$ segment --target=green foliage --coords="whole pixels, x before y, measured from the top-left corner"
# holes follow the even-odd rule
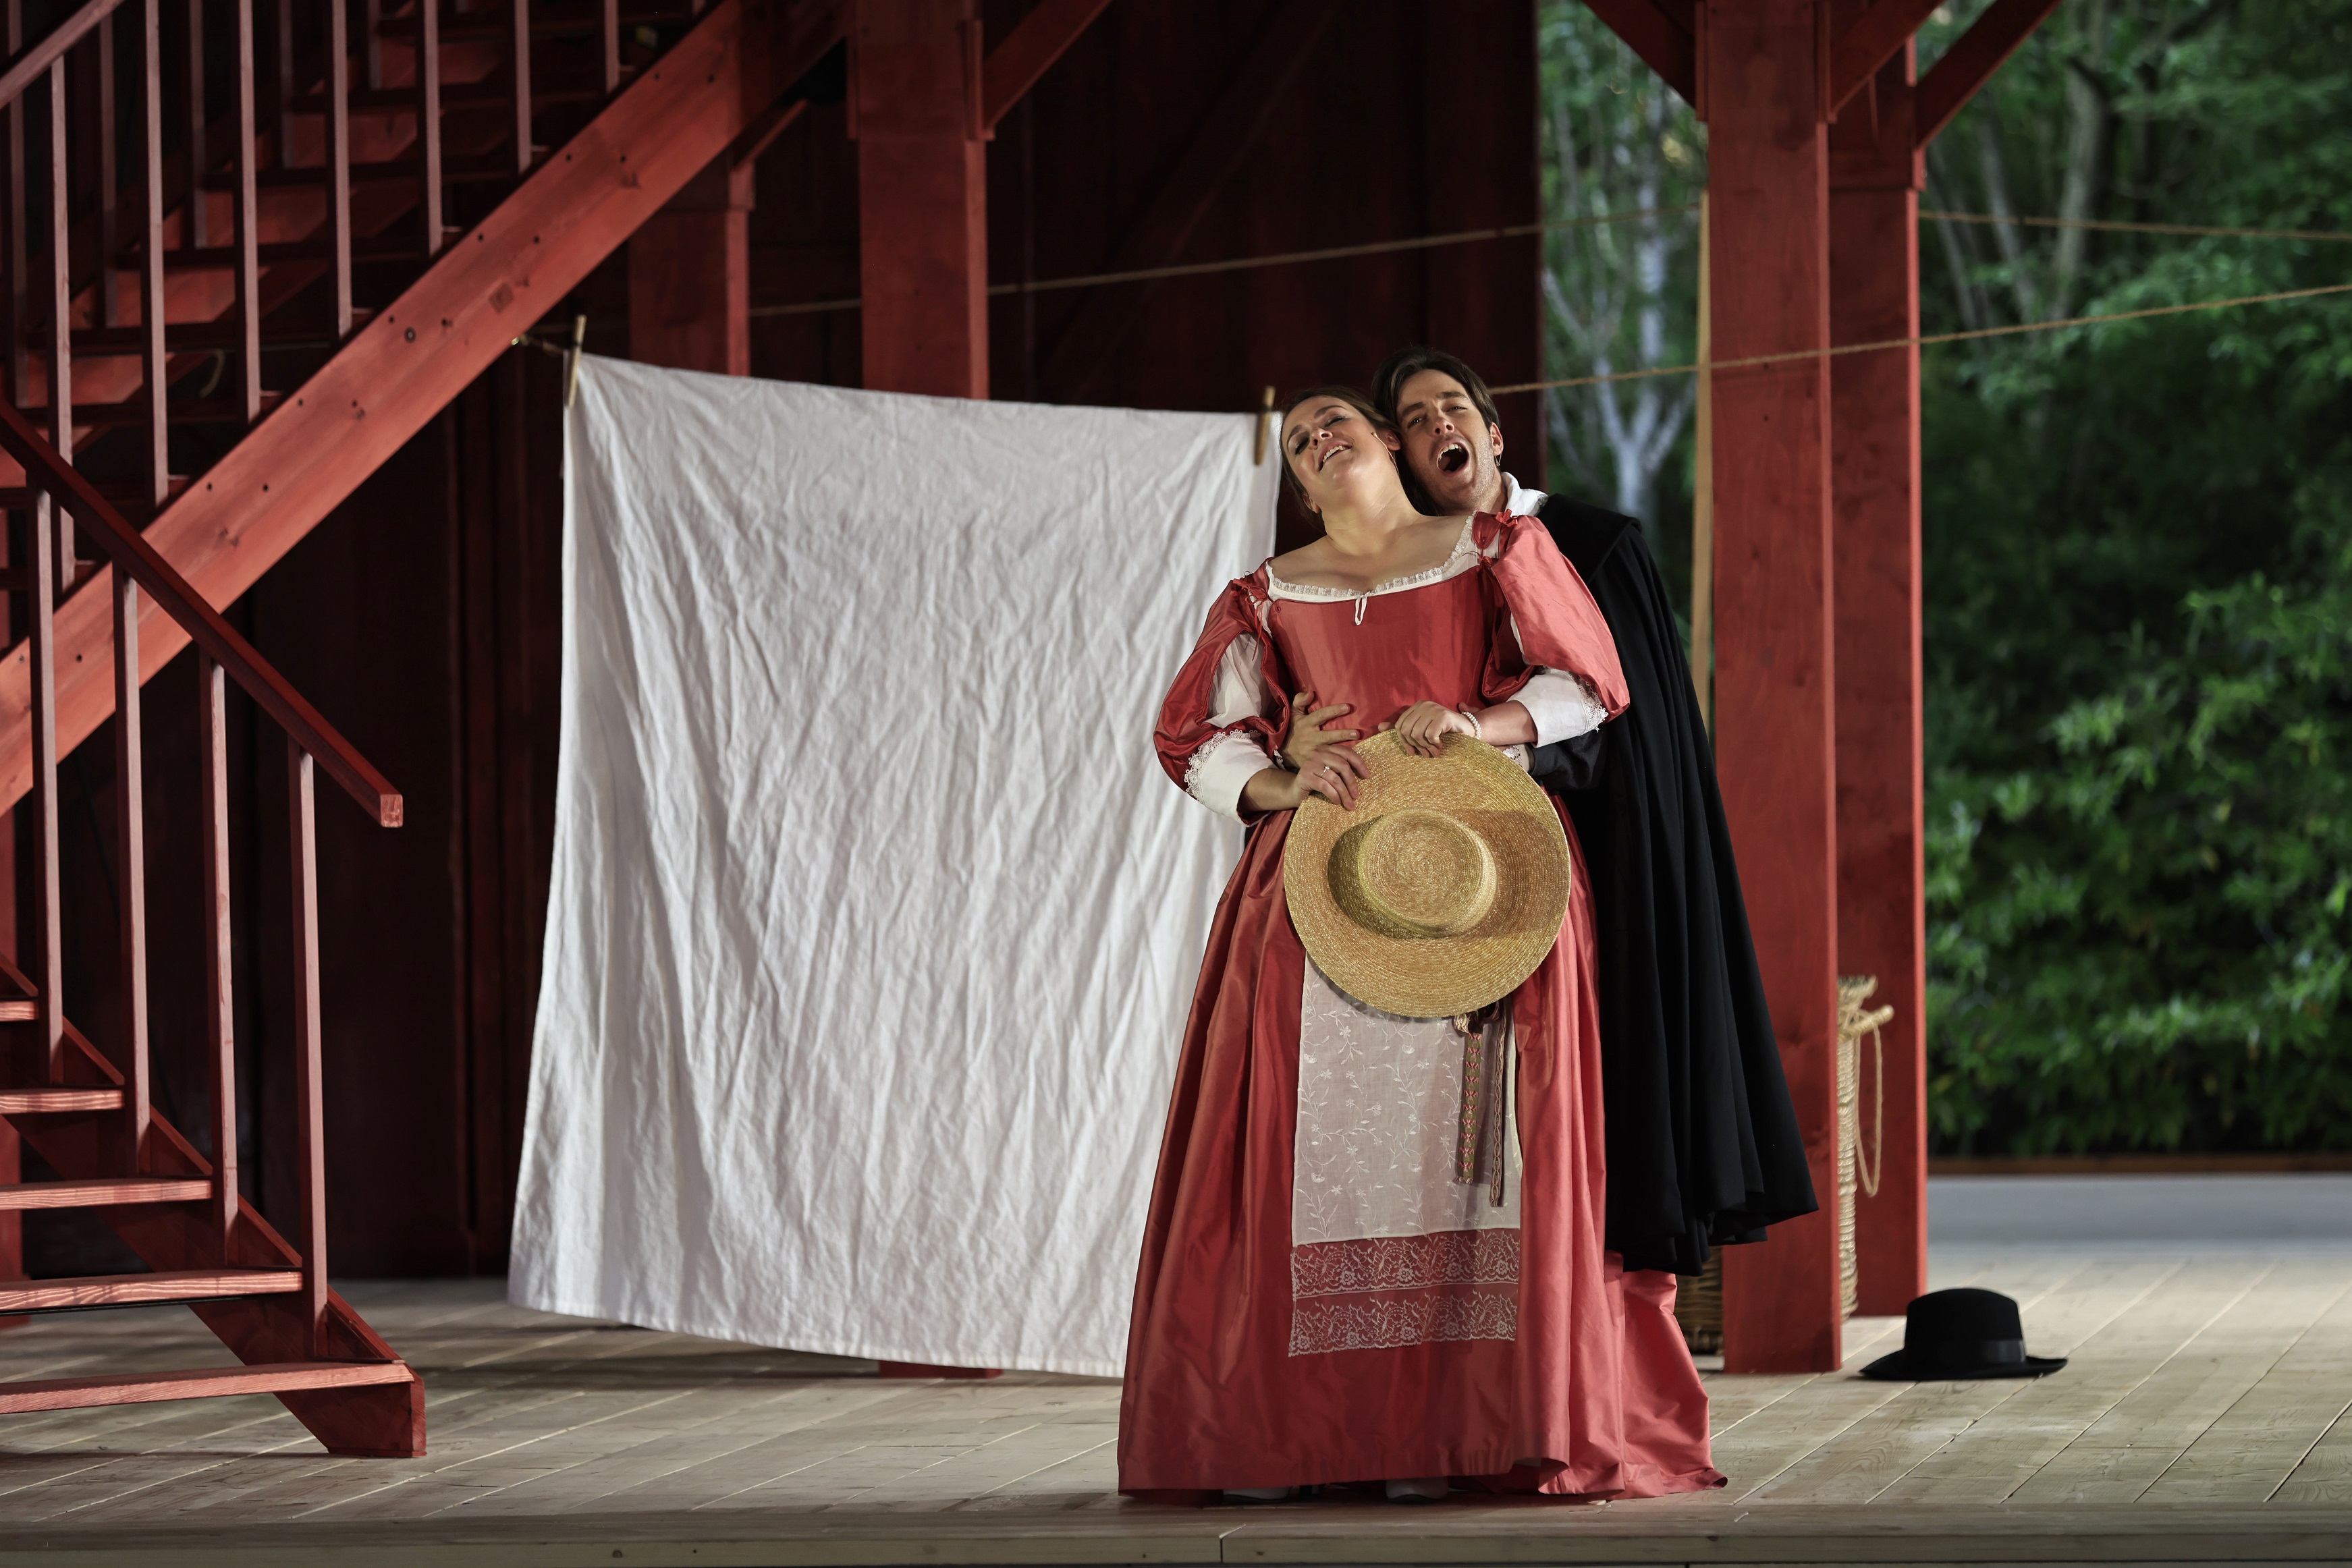
[[[1926,604],[1928,672],[1931,1099],[1939,1145],[1960,1152],[2352,1146],[2351,819],[2343,776],[2352,741],[2352,300],[2324,300],[2032,335],[1926,355]],[[2059,14],[1937,144],[1929,205],[2270,228],[2352,230],[2352,0],[2189,5],[2172,0],[2078,0]],[[1945,224],[1923,235],[1929,331],[2352,281],[2352,245],[2223,238],[2040,235]],[[1930,48],[1969,19],[1964,13],[1930,30]]]

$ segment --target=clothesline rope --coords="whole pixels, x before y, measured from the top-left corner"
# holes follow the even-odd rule
[[[1556,379],[1493,387],[1496,395],[1609,383],[1650,378],[1777,364],[2050,330],[2352,293],[2352,282],[2313,287],[2063,319],[1711,361],[1590,376]]]
[[[1266,267],[1435,248],[1696,213],[1699,204],[1693,203],[1419,237],[991,286],[986,291],[991,298],[1226,273]],[[2352,243],[2352,233],[2005,215],[1926,210],[1919,218],[1970,224],[2215,237],[2233,237]],[[760,319],[857,309],[863,301],[855,298],[752,307],[748,315]]]

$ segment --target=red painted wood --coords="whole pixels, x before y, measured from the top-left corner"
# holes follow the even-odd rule
[[[859,0],[852,38],[850,90],[858,150],[862,320],[865,384],[872,389],[977,398],[989,394],[985,147],[979,135],[978,19],[974,0]]]
[[[262,413],[261,320],[263,306],[258,270],[259,210],[257,127],[256,123],[253,0],[231,0],[236,20],[236,180],[234,187],[234,219],[236,234],[235,308],[240,332],[237,391],[245,424],[255,423]]]
[[[751,370],[749,223],[754,191],[753,164],[748,160],[735,163],[730,154],[715,161],[630,238],[628,245],[630,356],[640,362],[731,375],[748,375]]]
[[[18,1284],[0,1283],[0,1311],[25,1312],[185,1301],[198,1298],[289,1293],[301,1291],[304,1275],[296,1270],[192,1270],[137,1274],[45,1279]]]
[[[1870,0],[1866,7],[1842,26],[1832,55],[1829,97],[1833,110],[1841,109],[1899,53],[1906,50],[1916,30],[1946,0]]]
[[[1996,0],[1948,49],[1917,85],[1915,142],[1922,148],[1941,131],[2006,60],[2055,9],[2059,0]]]
[[[184,162],[191,191],[212,169],[205,81],[206,49],[203,45],[205,0],[187,0],[183,57],[185,67],[184,103],[188,120]],[[182,243],[194,249],[214,244],[209,204],[200,200],[188,202]]]
[[[188,1371],[0,1383],[0,1415],[250,1394],[287,1395],[305,1390],[327,1390],[392,1385],[420,1385],[413,1370],[397,1361],[385,1363],[291,1362]]]
[[[152,1270],[163,1270],[222,1268],[299,1269],[299,1259],[275,1228],[249,1205],[240,1206],[231,1255],[220,1256],[218,1221],[208,1206],[152,1204],[107,1210],[104,1219]],[[404,1368],[404,1381],[373,1386],[299,1386],[279,1393],[290,1411],[335,1455],[410,1457],[425,1452],[423,1384]],[[271,1295],[235,1301],[192,1303],[192,1309],[240,1360],[258,1364],[301,1362],[311,1333],[299,1295]],[[68,1179],[100,1177],[118,1155],[108,1129],[89,1116],[35,1120],[19,1127],[26,1142]],[[339,1296],[329,1294],[325,1354],[335,1361],[397,1364],[398,1357]],[[162,1176],[200,1182],[210,1188],[211,1166],[164,1117],[155,1116],[150,1158]],[[120,1074],[68,1024],[65,1036],[72,1073],[119,1083]],[[0,959],[0,978],[24,983],[15,967]]]
[[[419,30],[414,48],[416,136],[413,153],[422,191],[418,210],[422,245],[427,256],[438,256],[446,241],[444,209],[441,87],[440,0],[412,0]]]
[[[0,70],[0,104],[14,99],[37,80],[78,42],[91,32],[121,4],[123,0],[85,0],[87,2],[28,48],[16,50],[12,42],[12,56],[4,70]]]
[[[530,51],[531,31],[530,0],[510,0],[509,70],[509,105],[512,167],[518,175],[528,174],[533,161],[533,91]]]
[[[119,576],[111,583],[115,602],[116,716],[115,720],[116,897],[120,931],[120,981],[123,1019],[126,1083],[125,1170],[142,1171],[151,1114],[144,783],[137,641],[139,591],[135,581]]]
[[[238,1143],[237,1083],[235,1051],[234,936],[231,905],[226,674],[216,662],[200,653],[197,658],[203,902],[198,923],[204,966],[205,1051],[213,1112],[213,1169],[219,1177],[212,1217],[212,1256],[226,1263],[238,1258],[236,1226],[241,1211]]]
[[[214,605],[233,601],[503,350],[516,332],[554,304],[746,128],[839,38],[837,13],[828,0],[719,0],[693,29],[474,230],[481,238],[451,247],[396,303],[370,319],[334,359],[165,510],[146,538]],[[103,592],[72,598],[58,613],[60,737],[76,745],[109,716],[112,692],[102,661],[110,618]],[[0,807],[23,798],[30,780],[26,670],[21,651],[0,664]],[[150,679],[187,641],[171,617],[151,612],[142,629],[142,678]],[[326,766],[328,748],[310,746]]]
[[[877,1376],[887,1379],[942,1378],[947,1379],[987,1379],[1002,1376],[1002,1369],[960,1367],[882,1360],[877,1364]]]
[[[1840,1365],[1842,1315],[1834,1238],[1834,1051],[1837,974],[1828,369],[1824,360],[1724,371],[1714,377],[1717,747],[1723,792],[1773,1020],[1823,1209],[1773,1228],[1769,1242],[1726,1250],[1725,1365],[1737,1372],[1829,1371]],[[1708,97],[1714,352],[1720,360],[1825,347],[1829,340],[1826,125],[1821,120],[1821,55],[1813,0],[1711,0],[1699,38]]]
[[[353,323],[349,51],[347,10],[341,0],[328,0],[325,46],[327,54],[324,96],[325,192],[332,329],[338,341],[349,335]]]
[[[146,418],[147,500],[159,508],[170,497],[165,338],[164,214],[162,67],[163,45],[159,0],[142,0],[141,127],[142,155],[140,280],[142,398]]]
[[[0,1001],[0,1022],[25,1022],[37,1021],[39,1016],[39,1009],[37,1002],[30,1000]]]
[[[1927,1288],[1927,1081],[1925,1010],[1924,792],[1921,650],[1919,361],[1916,348],[1837,359],[1831,366],[1835,553],[1839,967],[1844,973],[1877,976],[1875,1002],[1896,1009],[1882,1038],[1885,1078],[1879,1193],[1856,1197],[1860,1312],[1895,1315]],[[1843,343],[1916,336],[1918,331],[1917,191],[1924,182],[1911,122],[1914,49],[1906,42],[1877,74],[1867,116],[1853,105],[1832,132],[1831,254],[1832,338]],[[1866,1155],[1876,1119],[1872,1053],[1865,1047],[1861,1115]]]
[[[1221,199],[1226,197],[1247,159],[1265,149],[1265,138],[1340,14],[1336,0],[1314,0],[1276,6],[1265,17],[1248,50],[1240,57],[1149,198],[1132,218],[1100,271],[1127,271],[1168,265],[1177,260]],[[1115,359],[1161,290],[1148,285],[1091,289],[1054,339],[1038,375],[1060,400],[1093,402],[1101,383],[1117,370]],[[1321,381],[1341,373],[1366,374],[1327,367],[1309,379]],[[1253,394],[1237,386],[1232,402],[1243,405]]]
[[[25,1114],[42,1114],[121,1110],[127,1099],[121,1089],[63,1088],[28,1088],[25,1089],[0,1089],[0,1116]],[[0,1178],[13,1182],[16,1177],[12,1175]]]
[[[1042,0],[1002,43],[990,49],[984,65],[982,119],[990,132],[1101,13],[1109,0]]]
[[[148,538],[131,527],[85,476],[44,443],[17,411],[0,402],[0,444],[47,495],[57,497],[108,554],[157,601],[161,623],[198,643],[206,657],[235,674],[241,687],[305,750],[324,758],[331,775],[383,826],[398,826],[402,813],[400,794],[325,721],[156,549]],[[105,591],[111,605],[111,578]]]
[[[1605,22],[1641,58],[1687,102],[1697,103],[1698,47],[1689,5],[1670,6],[1658,0],[1586,0],[1593,13]]]
[[[68,1179],[30,1183],[21,1182],[0,1187],[0,1209],[20,1210],[98,1207],[115,1205],[194,1202],[212,1195],[213,1185],[209,1180],[157,1176]]]
[[[312,1357],[320,1355],[328,1292],[325,1176],[314,775],[311,757],[289,737],[287,755],[293,953],[297,1148],[304,1307]]]

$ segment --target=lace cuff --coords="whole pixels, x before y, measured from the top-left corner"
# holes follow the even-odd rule
[[[1537,746],[1549,745],[1595,731],[1609,716],[1606,709],[1581,679],[1568,672],[1539,667],[1529,677],[1514,698],[1526,707],[1535,724]]]
[[[1238,822],[1244,821],[1241,814],[1241,795],[1249,779],[1258,772],[1275,764],[1264,747],[1244,731],[1223,731],[1202,746],[1193,755],[1187,768],[1185,789],[1204,806]]]

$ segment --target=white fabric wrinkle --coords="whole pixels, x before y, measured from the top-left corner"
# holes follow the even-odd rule
[[[743,1342],[896,1360],[1117,1375],[1124,1357],[1127,1298],[1181,1031],[1236,836],[1170,789],[1149,747],[1105,747],[1101,712],[1151,713],[1197,632],[1199,608],[1267,552],[1277,468],[1250,465],[1249,418],[928,399],[684,372],[588,357],[566,425],[563,651],[554,865],[509,1289],[520,1304]],[[1041,799],[1040,780],[1084,776],[1094,787]],[[823,448],[801,438],[813,426],[854,433]],[[924,739],[904,744],[875,723],[884,713]]]

